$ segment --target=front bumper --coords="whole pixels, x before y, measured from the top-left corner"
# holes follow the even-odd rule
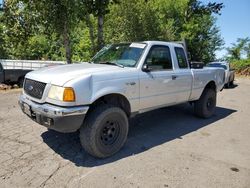
[[[33,120],[42,125],[50,129],[57,130],[55,131],[67,133],[65,132],[74,132],[80,128],[82,124],[86,114],[89,108],[88,106],[66,107],[61,107],[49,104],[42,104],[36,103],[32,101],[25,97],[25,95],[21,95],[19,99],[19,104],[23,112],[27,115]]]

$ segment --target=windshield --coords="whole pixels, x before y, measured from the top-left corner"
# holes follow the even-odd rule
[[[106,46],[103,48],[95,55],[91,61],[92,62],[96,64],[115,64],[120,65],[126,67],[135,67],[142,54],[144,49],[145,49],[146,45],[145,43],[127,43],[125,44],[115,44]]]
[[[223,65],[218,63],[214,63],[212,64],[207,64],[207,67],[216,67],[225,68],[223,69],[227,70],[227,66],[225,65]]]

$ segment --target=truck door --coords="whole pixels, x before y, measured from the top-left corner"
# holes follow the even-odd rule
[[[0,64],[0,83],[3,83],[4,81],[4,70],[1,63]]]
[[[176,88],[175,83],[172,76],[174,72],[173,67],[171,55],[169,47],[164,45],[156,45],[152,46],[143,65],[147,65],[150,70],[149,72],[141,71],[139,75],[140,79],[140,109],[148,109],[160,106],[165,106],[169,104],[174,104],[176,101],[175,92],[174,92]]]
[[[174,72],[175,78],[175,84],[177,88],[176,93],[176,101],[177,103],[186,102],[188,101],[192,90],[192,86],[193,78],[191,70],[189,67],[186,55],[184,49],[179,47],[175,47],[174,50],[176,55],[176,59],[178,66],[175,70],[175,74]]]

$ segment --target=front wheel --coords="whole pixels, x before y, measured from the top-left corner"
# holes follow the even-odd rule
[[[196,101],[194,105],[194,110],[195,114],[199,117],[206,118],[208,118],[212,116],[215,110],[216,104],[216,91],[213,89],[205,89],[202,94],[199,100]]]
[[[88,153],[95,157],[102,158],[108,157],[114,154],[120,150],[124,144],[127,138],[129,124],[128,126],[128,119],[126,114],[121,108],[110,105],[102,105],[97,107],[88,113],[83,125],[80,130],[80,140],[83,147]]]

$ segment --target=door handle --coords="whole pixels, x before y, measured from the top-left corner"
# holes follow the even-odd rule
[[[172,80],[177,80],[175,79],[179,76],[175,75],[172,75]]]
[[[126,85],[131,85],[132,86],[137,84],[134,82],[128,82],[130,83],[126,83]]]

